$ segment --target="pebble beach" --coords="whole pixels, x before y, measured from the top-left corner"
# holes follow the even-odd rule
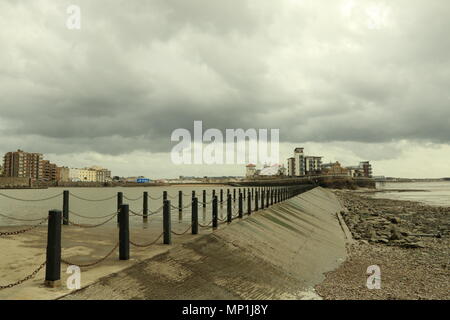
[[[334,191],[346,209],[340,213],[350,230],[355,241],[347,246],[349,257],[339,268],[326,274],[326,280],[315,288],[318,294],[325,299],[399,299],[403,300],[436,299],[449,300],[450,278],[450,243],[449,239],[450,221],[450,207],[430,206],[419,202],[374,198],[368,193],[358,191],[340,190]],[[381,289],[367,289],[366,282],[368,277],[367,266],[378,265],[381,271]]]

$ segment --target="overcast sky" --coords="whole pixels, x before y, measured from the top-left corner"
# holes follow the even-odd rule
[[[169,140],[173,130],[179,128],[193,129],[193,120],[202,120],[204,128],[280,128],[280,158],[284,164],[295,146],[304,146],[307,154],[324,156],[324,161],[340,161],[345,165],[355,165],[361,160],[372,160],[375,175],[414,177],[450,177],[450,2],[443,0],[397,0],[393,1],[339,0],[147,0],[0,0],[0,154],[18,149],[45,153],[47,158],[61,165],[72,167],[99,165],[112,169],[114,175],[145,175],[153,178],[183,175],[240,175],[244,173],[243,165],[173,165],[169,153],[175,144]],[[81,30],[70,30],[66,27],[67,7],[72,4],[81,7]]]

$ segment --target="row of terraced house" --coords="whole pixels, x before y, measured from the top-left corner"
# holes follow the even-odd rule
[[[60,181],[65,182],[73,181],[77,182],[81,181],[88,182],[106,182],[111,181],[111,173],[109,170],[96,166],[81,169],[75,168],[61,167],[44,159],[43,153],[30,153],[22,150],[18,150],[13,152],[9,152],[4,155],[3,167],[2,169],[4,177],[28,178],[33,181],[54,182]]]

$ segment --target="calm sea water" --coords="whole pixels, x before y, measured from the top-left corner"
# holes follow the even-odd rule
[[[399,200],[403,200],[416,201],[431,205],[444,206],[450,206],[450,181],[444,181],[440,182],[424,182],[394,183],[377,183],[377,189],[386,190],[386,192],[375,193],[374,198],[385,198]],[[388,191],[394,189],[410,190],[412,191],[397,192],[396,191],[390,192]],[[423,191],[413,191],[414,190],[425,190]]]
[[[220,189],[223,189],[224,204],[219,207],[219,216],[226,216],[226,200],[227,188],[232,193],[234,188],[216,186],[212,187],[176,186],[154,187],[147,188],[143,187],[111,188],[57,188],[22,190],[0,190],[0,214],[26,219],[35,219],[47,216],[49,209],[62,209],[62,193],[65,189],[71,192],[70,203],[70,210],[81,215],[91,217],[99,217],[114,213],[117,206],[116,192],[123,192],[124,198],[123,203],[129,204],[131,210],[142,214],[143,201],[142,196],[145,190],[152,198],[161,198],[156,200],[149,199],[149,211],[157,211],[162,205],[162,197],[163,191],[168,191],[168,195],[172,205],[178,207],[178,191],[183,191],[183,206],[190,205],[192,191],[196,191],[197,198],[202,202],[202,191],[207,190],[207,202],[211,201],[213,188],[219,198]],[[183,214],[180,220],[178,209],[172,208],[172,221],[189,225],[191,218],[191,207],[183,208]],[[74,223],[89,224],[98,224],[109,218],[88,219],[71,214],[70,218]],[[211,203],[204,210],[199,203],[199,221],[209,223],[211,219]],[[0,226],[17,225],[33,225],[37,222],[24,222],[12,220],[0,216]],[[130,224],[142,226],[142,217],[134,216],[130,212]],[[160,213],[148,218],[150,222],[162,222],[162,210]],[[43,201],[22,201],[9,198],[3,195],[26,200],[42,199],[60,195],[56,198]],[[77,197],[94,200],[112,198],[104,201],[87,201],[79,199]],[[237,209],[238,190],[236,187],[236,199],[233,216]],[[115,218],[105,225],[113,225],[117,223]],[[244,202],[244,212],[247,210],[246,202]]]

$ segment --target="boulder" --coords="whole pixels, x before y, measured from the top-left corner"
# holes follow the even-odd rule
[[[425,248],[424,244],[422,243],[424,242],[418,241],[417,242],[409,243],[405,243],[401,245],[401,247],[406,248]]]
[[[398,229],[399,228],[394,227],[392,228],[391,229],[391,235],[389,239],[392,240],[399,240],[403,239],[403,237],[401,233]]]

